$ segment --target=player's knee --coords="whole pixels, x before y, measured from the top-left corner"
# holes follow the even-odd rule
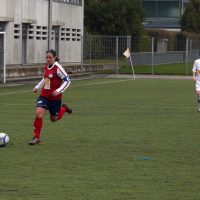
[[[44,116],[45,115],[41,112],[37,112],[36,115],[37,118],[43,118]]]
[[[39,118],[43,118],[45,113],[45,109],[41,108],[37,108],[36,111],[36,117]]]
[[[56,117],[50,117],[50,121],[54,123],[55,122],[59,119]]]

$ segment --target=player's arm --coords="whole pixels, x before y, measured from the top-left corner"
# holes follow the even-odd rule
[[[196,77],[197,69],[196,67],[197,63],[195,60],[192,71],[193,72],[193,76],[192,77],[193,81],[196,81]]]
[[[45,82],[43,77],[42,80],[34,87],[33,91],[36,92],[41,89],[44,85]]]
[[[62,66],[61,66],[58,62],[57,67],[58,65],[57,74],[63,81],[63,82],[60,87],[55,90],[54,92],[54,96],[56,96],[61,93],[62,93],[68,88],[71,83],[71,81],[68,75]]]
[[[196,72],[193,72],[193,78],[192,76],[193,81],[196,81]]]

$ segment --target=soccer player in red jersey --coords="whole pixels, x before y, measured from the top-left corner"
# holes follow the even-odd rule
[[[34,122],[34,135],[33,139],[29,142],[29,145],[34,145],[40,143],[40,137],[43,124],[43,119],[46,112],[48,110],[50,114],[50,121],[55,122],[63,117],[64,113],[66,112],[70,114],[72,113],[72,109],[69,108],[66,104],[62,104],[62,94],[69,86],[71,82],[69,77],[68,75],[62,66],[58,63],[59,59],[57,58],[56,53],[55,51],[51,49],[46,52],[46,59],[47,63],[44,69],[44,75],[41,81],[35,86],[33,90],[35,93],[39,90],[41,89],[41,91],[40,95],[37,100],[36,110],[36,114]]]

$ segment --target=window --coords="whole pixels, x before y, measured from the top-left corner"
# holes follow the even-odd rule
[[[146,19],[147,18],[176,18],[180,17],[180,6],[179,1],[159,1],[153,0],[155,1],[145,1],[143,2],[145,14]]]
[[[48,28],[45,26],[36,26],[36,39],[39,40],[47,40],[48,38]]]
[[[82,0],[52,0],[55,2],[62,3],[71,4],[78,5],[82,5]]]
[[[0,22],[0,31],[5,31],[5,22]]]
[[[61,30],[60,36],[62,41],[80,41],[81,37],[81,29],[72,28],[66,27],[61,27],[60,31]]]
[[[21,33],[21,25],[19,24],[14,24],[14,39],[20,39]]]

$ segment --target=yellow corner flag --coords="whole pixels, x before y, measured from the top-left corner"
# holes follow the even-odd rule
[[[130,48],[127,48],[125,52],[122,54],[127,58],[129,58],[131,55]]]

